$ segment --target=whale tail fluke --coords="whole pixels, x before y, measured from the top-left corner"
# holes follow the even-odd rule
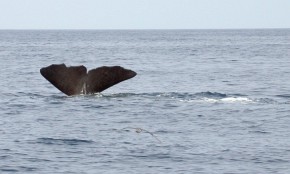
[[[88,73],[86,84],[87,86],[87,90],[93,92],[93,93],[100,92],[116,84],[126,80],[134,77],[136,74],[134,71],[125,69],[119,66],[107,67],[105,66],[90,70]]]
[[[68,67],[64,64],[54,64],[47,67],[41,68],[40,71],[41,75],[45,78],[58,89],[67,95],[90,94],[101,92],[106,89],[112,86],[125,80],[127,80],[136,76],[136,72],[124,68],[119,66],[115,66],[109,67],[105,66],[90,70],[87,74],[87,68],[83,66],[74,66]]]

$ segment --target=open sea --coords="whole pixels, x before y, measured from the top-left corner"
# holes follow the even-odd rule
[[[0,173],[71,174],[94,174],[98,173],[119,174],[137,173],[146,174],[168,173],[179,174],[290,174],[290,29],[251,29],[247,30],[33,30],[0,30]],[[71,66],[83,65],[90,69],[98,67],[119,65],[137,72],[137,76],[114,86],[99,94],[92,95],[66,96],[44,79],[39,72],[40,68],[61,63]]]

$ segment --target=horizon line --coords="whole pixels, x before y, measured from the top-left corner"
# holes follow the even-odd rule
[[[107,28],[101,29],[95,28],[97,29],[89,28],[51,28],[26,28],[20,29],[22,28],[17,29],[9,28],[11,29],[0,28],[0,31],[9,30],[15,30],[13,31],[22,30],[49,30],[53,31],[58,30],[96,30],[94,31],[100,30],[98,31],[105,30],[143,30],[263,30],[286,29],[290,29],[290,28],[286,27],[272,27],[258,28],[260,27],[254,28],[254,27],[252,28],[119,28],[111,29]]]

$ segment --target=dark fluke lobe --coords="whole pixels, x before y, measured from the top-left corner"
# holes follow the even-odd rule
[[[134,77],[136,76],[136,72],[124,68],[119,66],[115,66],[109,67],[105,66],[90,70],[88,73],[86,67],[82,65],[80,66],[72,66],[68,67],[64,64],[54,64],[47,67],[41,68],[40,71],[41,75],[45,78],[58,89],[67,95],[90,94],[101,92],[106,89],[116,84]]]

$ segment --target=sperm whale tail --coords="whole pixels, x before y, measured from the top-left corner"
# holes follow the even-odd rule
[[[67,95],[90,94],[101,92],[106,89],[116,84],[134,77],[138,74],[131,70],[129,70],[119,66],[114,66],[110,67],[104,66],[93,69],[87,72],[87,68],[83,65],[79,66],[72,66],[68,67],[64,64],[52,64],[52,65],[40,69],[40,74],[58,89]]]

